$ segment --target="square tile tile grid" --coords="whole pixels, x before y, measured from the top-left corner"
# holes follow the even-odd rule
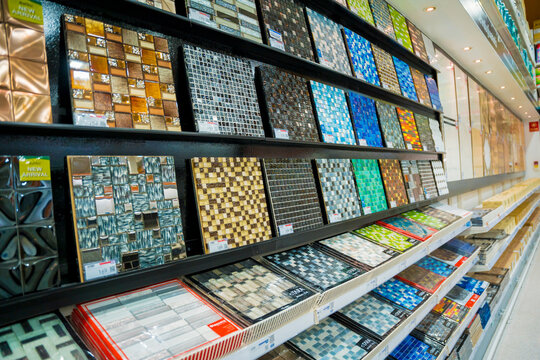
[[[402,175],[401,168],[399,161],[395,159],[379,159],[379,163],[388,203],[390,208],[392,208],[408,204],[409,202]]]
[[[360,146],[383,147],[383,142],[381,132],[379,126],[378,118],[375,104],[375,100],[364,96],[354,92],[349,92],[349,100],[352,117],[357,139]]]
[[[423,151],[423,149],[418,132],[415,121],[414,114],[409,110],[402,108],[397,107],[398,116],[403,134],[403,136],[407,149],[412,150]]]
[[[378,73],[373,54],[371,43],[363,37],[352,31],[346,28],[344,28],[345,37],[348,49],[348,54],[349,54],[355,76],[360,79],[377,86],[381,86]]]
[[[423,189],[420,176],[419,171],[416,160],[401,160],[401,166],[404,179],[405,188],[406,188],[410,203],[412,203],[425,200]]]
[[[394,56],[393,57],[393,61],[395,66],[398,79],[402,94],[404,96],[414,101],[418,101],[417,92],[416,94],[415,85],[412,76],[410,67],[407,63]]]
[[[386,147],[391,148],[402,149],[406,149],[401,128],[397,114],[395,106],[379,100],[376,100],[376,106],[380,125],[381,129],[385,142]]]
[[[353,168],[354,172],[359,196],[363,212],[364,215],[386,210],[387,208],[386,196],[377,160],[373,159],[352,159]]]

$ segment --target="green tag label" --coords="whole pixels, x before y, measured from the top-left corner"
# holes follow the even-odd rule
[[[12,17],[16,19],[33,23],[43,25],[43,8],[41,0],[8,0],[8,6],[9,12]]]
[[[19,156],[19,175],[21,181],[50,181],[51,179],[50,160],[48,156],[39,157],[23,156]]]

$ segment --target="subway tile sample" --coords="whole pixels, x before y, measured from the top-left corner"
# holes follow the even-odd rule
[[[314,177],[312,165],[310,160],[298,159],[263,159],[265,174],[265,179],[270,197],[274,222],[278,235],[285,235],[291,233],[315,228],[323,225],[323,219]]]
[[[440,100],[438,88],[436,80],[430,75],[425,75],[425,78],[427,86],[430,96],[432,107],[437,110],[442,111],[443,111],[442,105]]]
[[[181,130],[170,55],[167,39],[119,27],[88,18],[66,14],[64,18],[66,46],[68,54],[73,119],[74,125],[180,131]]]
[[[424,151],[430,151],[434,152],[437,151],[435,144],[429,124],[429,119],[427,116],[416,113],[415,112],[414,116],[420,140]]]
[[[405,251],[419,243],[419,241],[413,239],[406,236],[390,230],[380,225],[374,224],[353,231],[355,233],[378,244],[388,247],[399,252],[405,252]]]
[[[408,64],[393,55],[393,59],[399,83],[401,89],[402,95],[414,101],[419,101],[417,96],[410,68]]]
[[[404,181],[405,186],[409,200],[412,203],[425,200],[424,194],[417,162],[416,160],[401,160],[401,165]]]
[[[405,189],[402,173],[399,161],[395,159],[379,159],[379,163],[388,203],[390,208],[392,208],[408,204],[409,202],[406,190]]]
[[[373,14],[375,24],[377,28],[385,33],[386,35],[395,40],[396,36],[393,25],[391,16],[389,11],[387,2],[384,0],[369,0]]]
[[[399,83],[394,65],[392,57],[389,53],[373,44],[372,45],[373,53],[375,61],[377,67],[380,80],[383,88],[397,94],[401,94],[400,84]]]
[[[320,129],[324,143],[334,143],[341,144],[356,145],[356,140],[344,91],[335,87],[314,81],[310,81],[311,89],[313,96],[315,108]]]
[[[434,198],[438,196],[438,193],[432,168],[431,167],[430,161],[426,160],[419,160],[417,162],[423,189],[425,198],[428,199]]]
[[[422,104],[427,106],[431,106],[431,101],[428,89],[425,81],[424,74],[415,68],[411,67],[411,73],[418,100]]]
[[[397,42],[403,46],[410,51],[414,53],[414,49],[411,40],[405,17],[394,8],[390,5],[388,5],[389,10],[392,21],[394,28],[395,33]]]
[[[423,149],[418,132],[415,121],[414,114],[409,110],[397,107],[397,111],[404,139],[407,149],[413,150],[422,151]]]
[[[268,114],[274,137],[294,140],[299,141],[307,141],[318,142],[319,138],[308,87],[307,81],[299,76],[281,70],[275,67],[264,65],[259,67],[263,94]]]
[[[441,196],[449,193],[446,176],[442,163],[440,160],[432,160],[431,163],[439,195]]]
[[[226,135],[236,135],[264,137],[264,132],[257,97],[254,80],[254,72],[251,64],[248,60],[227,55],[187,44],[183,45],[186,69],[196,127],[199,132],[208,132]]]
[[[348,0],[348,4],[350,11],[361,17],[363,20],[369,23],[375,27],[375,22],[373,16],[370,5],[368,0]]]
[[[373,159],[352,159],[353,168],[354,172],[359,196],[362,208],[364,214],[369,214],[385,210],[387,209],[386,197],[377,160]]]
[[[429,297],[429,294],[403,282],[394,278],[392,278],[373,290],[374,293],[383,297],[408,310],[413,311]]]
[[[414,50],[415,54],[427,63],[429,63],[429,60],[422,33],[414,24],[407,19],[406,22],[408,27],[409,33]]]
[[[344,27],[345,36],[355,76],[360,79],[377,86],[381,86],[378,73],[373,54],[371,43],[363,37],[352,31]]]
[[[81,282],[104,276],[99,271],[102,262],[111,262],[111,268],[106,276],[114,275],[118,272],[147,268],[187,257],[183,235],[181,212],[178,196],[174,158],[169,156],[68,156],[68,168],[70,180],[70,192],[73,210],[73,216],[78,252]]]
[[[379,126],[376,108],[374,100],[354,92],[349,92],[349,97],[352,117],[358,141],[360,146],[383,147],[382,135]]]
[[[255,158],[234,158],[212,157],[210,158],[194,158],[191,162],[200,222],[202,238],[206,253],[243,246],[270,239],[272,235],[261,167],[259,161]]]
[[[385,143],[387,148],[406,149],[405,145],[402,132],[400,123],[397,114],[395,106],[379,100],[376,100],[376,106],[377,110],[382,133],[384,137]]]

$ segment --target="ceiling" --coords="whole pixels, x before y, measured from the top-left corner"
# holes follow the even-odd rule
[[[528,99],[487,39],[469,15],[459,0],[386,0],[409,19],[436,44],[455,60],[459,66],[475,77],[482,85],[499,98],[502,102],[523,120],[528,121],[540,119],[539,115],[534,106]],[[423,11],[430,6],[435,6],[437,10],[430,12]],[[464,51],[464,47],[472,47],[470,51]],[[475,63],[478,58],[481,62]],[[531,0],[535,3],[539,0]]]

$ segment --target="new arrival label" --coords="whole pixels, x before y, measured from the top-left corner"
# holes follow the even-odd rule
[[[10,15],[15,18],[19,20],[30,22],[36,24],[43,25],[43,8],[41,0],[8,0],[8,7]]]
[[[51,181],[50,159],[46,156],[36,157],[24,156],[20,156],[19,159],[19,174],[21,181]]]

